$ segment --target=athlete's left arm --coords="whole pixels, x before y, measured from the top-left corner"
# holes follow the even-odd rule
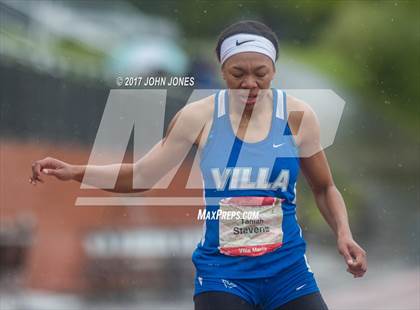
[[[301,169],[311,188],[315,198],[318,208],[325,219],[336,235],[338,251],[344,258],[348,267],[347,271],[351,273],[355,277],[362,277],[367,269],[367,262],[366,253],[354,240],[349,225],[348,217],[345,204],[341,194],[335,185],[333,179],[325,154],[320,144],[320,135],[319,124],[313,111],[309,108],[304,110],[304,116],[299,130],[300,138],[299,147],[301,151]]]

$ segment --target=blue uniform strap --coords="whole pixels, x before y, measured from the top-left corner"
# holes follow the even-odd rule
[[[288,120],[287,107],[287,98],[286,93],[285,91],[281,91],[282,93],[283,101],[284,117],[285,115],[284,119],[286,124],[285,123],[285,127],[283,135],[288,136],[292,136],[292,134],[291,130],[289,126]]]

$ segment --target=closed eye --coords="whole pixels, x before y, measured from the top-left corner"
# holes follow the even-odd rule
[[[257,73],[256,76],[262,78],[266,76],[266,73]]]

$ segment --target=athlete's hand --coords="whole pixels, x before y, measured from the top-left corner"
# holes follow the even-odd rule
[[[45,175],[54,176],[58,179],[64,181],[73,179],[75,175],[74,166],[54,158],[48,157],[44,159],[36,161],[32,164],[32,175],[29,179],[29,183],[35,185],[39,182],[44,183],[44,181],[41,177],[41,175]]]
[[[337,245],[339,253],[343,256],[347,265],[347,271],[352,274],[353,274],[354,278],[361,277],[364,275],[367,270],[367,261],[366,252],[350,237],[343,238],[338,238]]]

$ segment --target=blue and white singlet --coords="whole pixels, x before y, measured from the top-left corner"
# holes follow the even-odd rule
[[[232,279],[269,277],[275,275],[304,257],[306,246],[296,215],[296,183],[299,171],[298,151],[287,123],[286,93],[273,88],[273,110],[270,131],[265,139],[255,143],[247,143],[236,137],[231,124],[229,114],[229,96],[227,90],[221,90],[215,96],[213,123],[209,133],[207,142],[201,154],[200,168],[204,181],[204,190],[207,214],[216,214],[219,209],[223,209],[224,214],[219,211],[218,218],[207,217],[203,226],[203,237],[193,254],[193,261],[200,276],[217,278],[224,277]],[[260,215],[259,219],[230,218],[222,217],[229,213],[234,215],[238,212],[243,215],[248,211],[258,211]],[[272,198],[247,198],[241,204],[241,197],[270,197]]]

